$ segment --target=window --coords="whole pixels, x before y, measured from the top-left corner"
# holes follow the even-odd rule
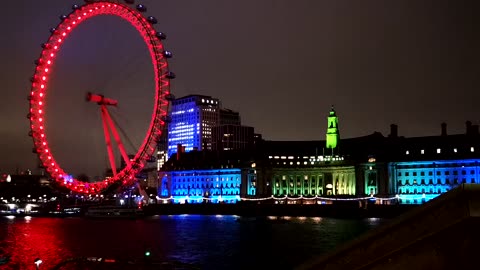
[[[421,153],[422,154],[426,153],[425,152],[422,148]]]
[[[441,149],[439,148],[437,148],[437,153],[440,154],[441,153]]]

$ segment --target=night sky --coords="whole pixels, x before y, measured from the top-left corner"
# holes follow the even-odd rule
[[[366,135],[379,131],[388,136],[390,123],[399,125],[399,135],[410,137],[440,134],[440,122],[448,123],[448,134],[463,133],[467,119],[478,125],[480,93],[480,37],[479,1],[429,1],[287,0],[198,1],[186,0],[167,1],[145,0],[149,15],[156,16],[159,22],[155,27],[169,35],[164,46],[174,53],[169,66],[178,76],[172,83],[172,93],[178,97],[190,94],[209,95],[221,99],[223,106],[240,112],[243,124],[251,126],[267,140],[324,140],[327,113],[333,104],[339,116],[341,137],[346,138]],[[119,18],[105,16],[92,19],[80,25],[66,41],[55,64],[47,98],[47,135],[54,154],[62,167],[77,174],[108,166],[98,106],[85,102],[85,92],[98,92],[119,100],[120,107],[111,111],[135,148],[143,138],[152,109],[153,85],[153,72],[146,46],[133,28]],[[29,82],[35,67],[33,63],[41,51],[40,45],[48,39],[49,29],[59,23],[59,15],[70,13],[72,4],[83,1],[50,0],[46,1],[16,0],[2,3],[0,55],[3,63],[0,67],[1,92],[0,172],[12,172],[28,168],[35,169],[36,157],[31,151],[33,144],[28,134],[29,124],[27,119]]]

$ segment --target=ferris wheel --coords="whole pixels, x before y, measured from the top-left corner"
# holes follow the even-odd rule
[[[135,177],[153,155],[156,150],[157,141],[163,130],[167,117],[169,101],[173,97],[170,93],[170,80],[176,77],[168,68],[167,58],[172,58],[172,53],[164,48],[162,42],[166,37],[164,33],[155,31],[154,25],[158,22],[154,16],[143,16],[147,9],[143,4],[134,5],[134,0],[125,0],[125,4],[119,1],[103,0],[101,1],[87,1],[82,5],[73,5],[71,14],[59,16],[61,21],[56,27],[50,29],[51,34],[46,43],[42,44],[43,49],[39,58],[35,61],[36,65],[35,71],[31,81],[31,91],[28,99],[30,107],[28,115],[31,130],[29,134],[33,139],[34,149],[47,172],[59,185],[63,186],[76,193],[89,194],[98,194],[113,184],[130,185],[134,183]],[[154,104],[148,129],[141,144],[133,158],[128,156],[107,108],[117,105],[117,100],[94,93],[87,93],[87,101],[96,102],[100,107],[104,134],[112,175],[96,182],[88,183],[76,179],[63,169],[60,161],[56,160],[51,150],[46,130],[47,117],[44,110],[48,106],[46,98],[49,92],[49,81],[54,71],[54,66],[57,55],[65,41],[78,25],[94,17],[103,15],[111,15],[116,16],[130,23],[140,34],[147,46],[150,54],[154,70],[155,87]],[[116,142],[122,158],[126,165],[122,168],[117,168],[114,159],[112,141]],[[113,134],[113,141],[109,135]]]

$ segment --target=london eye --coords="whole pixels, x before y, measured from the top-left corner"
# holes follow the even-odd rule
[[[29,97],[29,105],[30,135],[33,139],[34,151],[38,156],[42,166],[56,183],[76,193],[85,194],[98,194],[114,184],[125,186],[133,184],[136,176],[155,153],[157,141],[162,133],[167,116],[170,95],[170,80],[176,76],[169,69],[167,59],[171,57],[172,53],[164,48],[162,41],[166,37],[164,33],[156,31],[154,25],[158,22],[154,16],[143,16],[147,8],[141,4],[135,5],[133,0],[123,2],[117,1],[87,1],[82,5],[73,5],[70,14],[60,16],[60,23],[50,30],[50,35],[47,41],[42,44],[42,51],[39,58],[35,62],[36,66],[34,74],[31,80],[31,91]],[[140,145],[134,155],[128,156],[120,136],[109,112],[109,107],[118,105],[115,97],[105,96],[98,93],[87,93],[87,101],[97,103],[100,107],[105,143],[112,175],[95,182],[85,182],[63,169],[62,160],[56,158],[49,143],[48,128],[47,124],[49,120],[45,112],[49,105],[46,98],[49,94],[50,81],[55,71],[55,64],[59,52],[71,33],[81,24],[91,18],[104,15],[115,16],[120,18],[132,25],[140,35],[147,46],[153,67],[154,77],[154,88],[153,109],[147,130]],[[116,166],[114,154],[114,146],[113,141],[117,146],[117,150],[120,154],[126,166],[120,167]]]

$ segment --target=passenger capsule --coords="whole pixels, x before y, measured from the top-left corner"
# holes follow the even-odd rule
[[[151,23],[152,24],[157,24],[158,22],[156,18],[152,16],[148,16],[147,19],[147,21]]]
[[[142,4],[138,4],[136,7],[136,9],[140,12],[145,12],[147,11],[147,7],[146,6]]]
[[[156,37],[160,39],[161,40],[165,40],[166,38],[166,34],[165,34],[162,32],[156,32]]]
[[[168,73],[167,71],[166,77],[169,79],[174,79],[176,77],[175,73],[174,73],[170,71]]]
[[[165,50],[163,53],[164,57],[168,58],[172,58],[173,56],[172,52]]]

